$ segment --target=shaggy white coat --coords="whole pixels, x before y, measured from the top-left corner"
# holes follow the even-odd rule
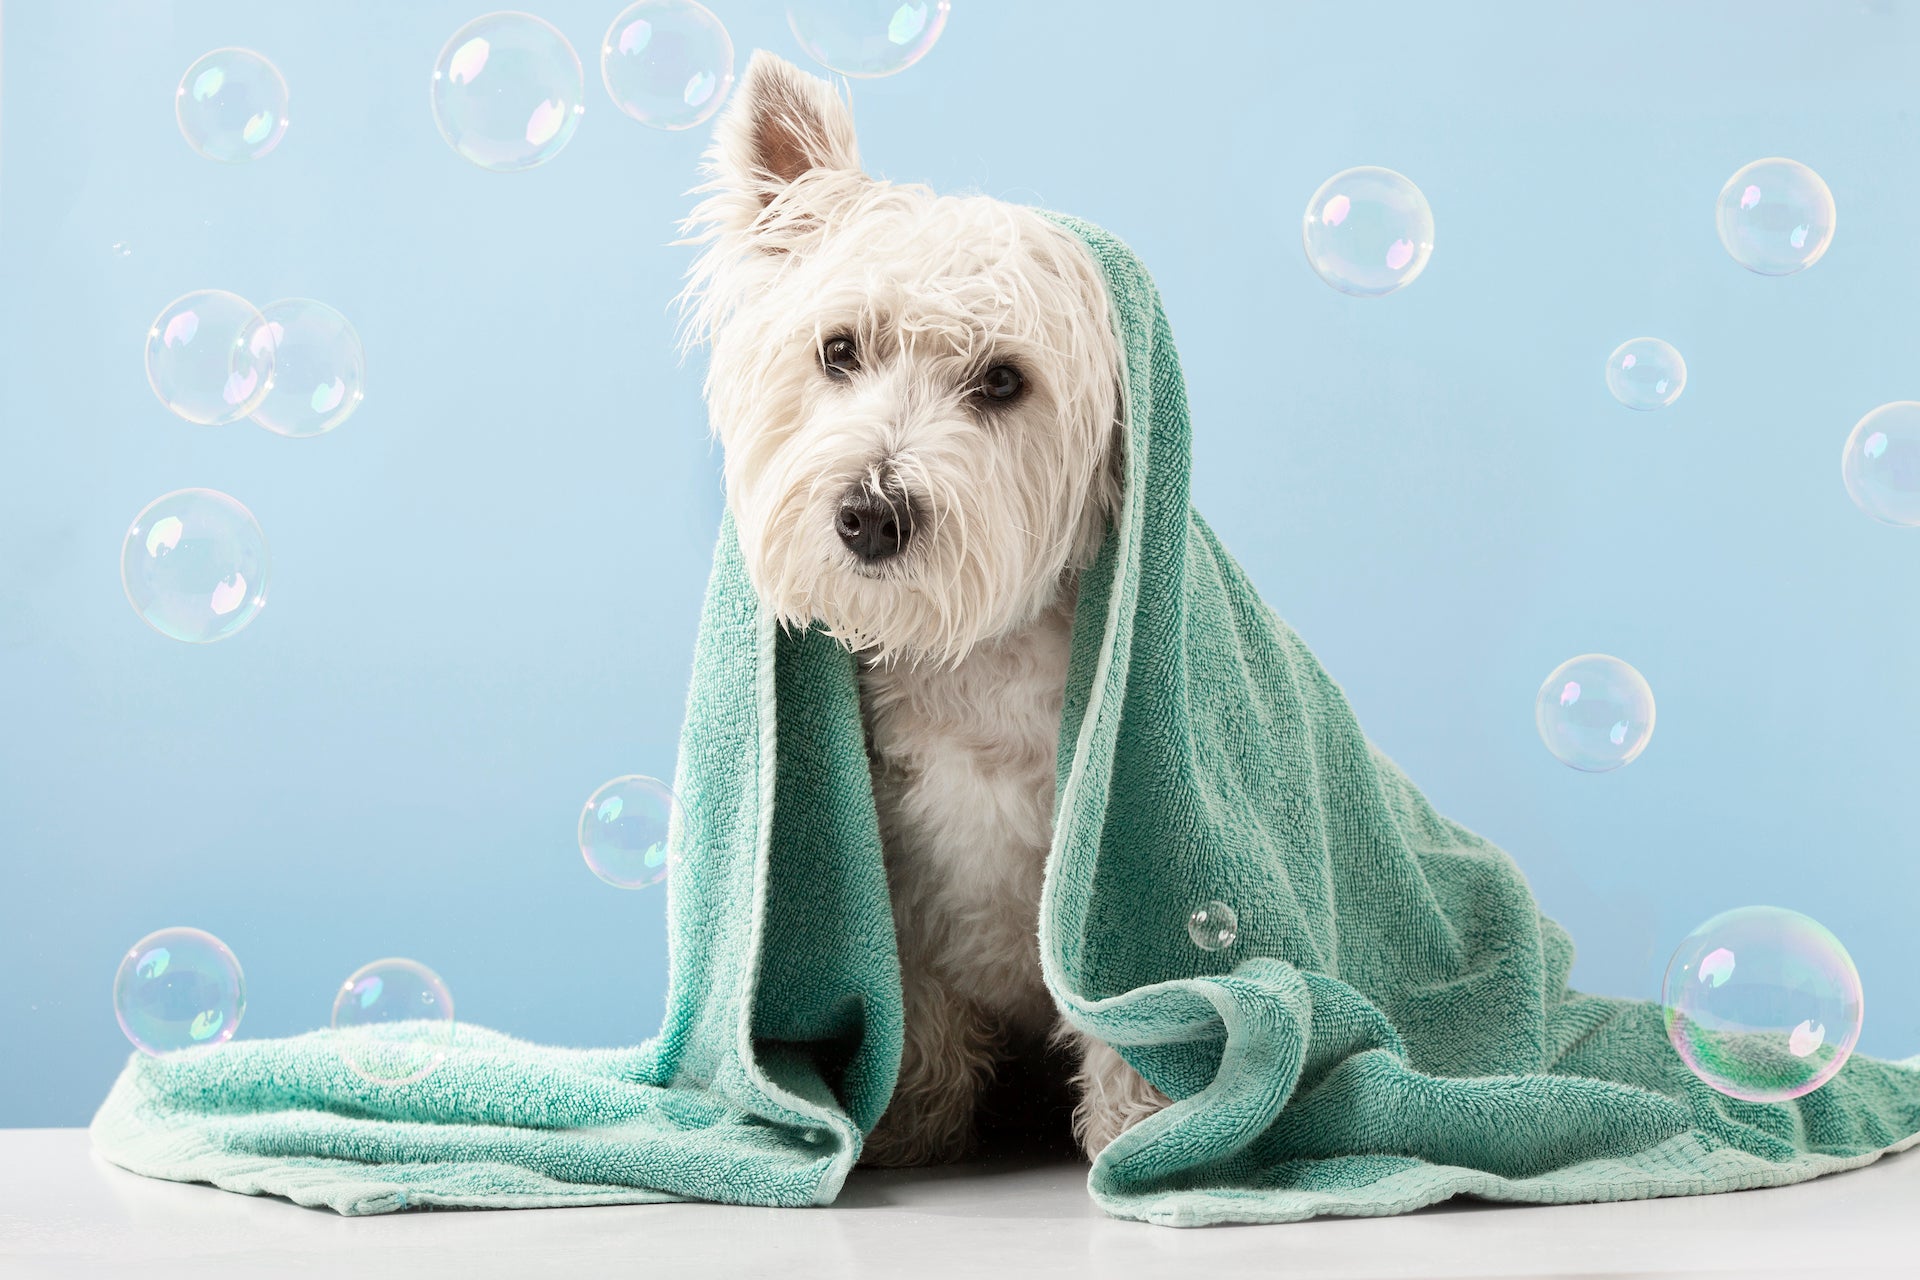
[[[1038,901],[1051,828],[1058,738],[1077,573],[1096,553],[1119,493],[1119,355],[1102,280],[1083,244],[1025,207],[873,180],[861,171],[849,106],[825,83],[764,52],[756,54],[717,129],[688,236],[702,247],[685,296],[689,341],[712,344],[706,392],[713,427],[724,448],[727,495],[748,571],[763,602],[788,627],[822,624],[861,658],[861,696],[903,974],[906,1040],[897,1091],[862,1158],[887,1165],[953,1160],[969,1149],[980,1092],[1010,1043],[1055,1034],[1077,1057],[1075,1131],[1089,1155],[1166,1101],[1105,1045],[1062,1026],[1042,982],[1037,940]],[[917,514],[904,552],[875,564],[852,555],[834,529],[842,496],[862,485],[903,495]],[[1025,385],[1004,404],[982,394],[982,375],[999,365],[1017,369]],[[823,353],[835,338],[853,342],[858,368],[833,377]]]

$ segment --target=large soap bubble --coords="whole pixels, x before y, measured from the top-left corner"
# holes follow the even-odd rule
[[[498,12],[473,19],[450,38],[436,62],[431,85],[432,110],[441,134],[457,153],[482,168],[502,172],[525,170],[550,160],[571,141],[584,108],[584,74],[577,54],[560,31],[540,18],[518,12]]]
[[[1863,1000],[1859,976],[1847,951],[1829,930],[1805,915],[1778,907],[1754,906],[1728,911],[1700,925],[1677,947],[1664,977],[1662,999],[1669,1038],[1689,1070],[1718,1091],[1746,1101],[1777,1101],[1796,1098],[1818,1088],[1840,1070],[1855,1046],[1862,1024]]]
[[[177,298],[159,313],[146,333],[146,370],[150,386],[166,408],[187,421],[204,425],[219,425],[243,419],[256,410],[271,389],[274,367],[274,347],[262,313],[245,299],[224,290],[201,290]]]
[[[1877,407],[1857,423],[1843,448],[1842,475],[1848,494],[1862,511],[1883,523],[1900,526],[1920,526],[1920,401],[1899,401]]]
[[[278,68],[261,54],[244,48],[221,48],[205,54],[188,68],[176,90],[176,116],[182,135],[195,151],[207,158],[226,163],[242,163],[263,157],[277,147],[287,128],[288,87]]]
[[[1758,274],[1777,276],[1795,273],[1816,263],[1830,247],[1836,224],[1836,206],[1831,192],[1820,176],[1804,164],[1781,157],[1755,161],[1736,172],[1723,187],[1716,204],[1716,226],[1721,242],[1737,263]]]
[[[1671,405],[1685,389],[1687,372],[1684,360],[1673,346],[1657,338],[1643,337],[1624,342],[1610,354],[1606,366],[1606,379],[1609,390],[1620,404],[1639,411],[1649,411]]]
[[[365,359],[359,334],[343,314],[328,305],[309,299],[284,299],[262,307],[263,331],[273,346],[274,383],[250,416],[255,423],[285,437],[310,437],[330,431],[350,416],[364,399]]]
[[[185,489],[166,494],[150,503],[136,517],[123,539],[121,570],[123,589],[135,612],[156,631],[171,638],[191,643],[209,643],[227,638],[248,626],[265,606],[270,560],[263,532],[249,509],[230,496],[211,489]]]
[[[336,992],[330,1024],[337,1034],[334,1044],[349,1069],[369,1082],[382,1085],[401,1085],[419,1082],[443,1064],[453,1052],[454,1002],[444,981],[426,965],[406,958],[386,958],[367,964],[350,975]]]
[[[1424,194],[1407,177],[1386,168],[1363,166],[1342,171],[1326,181],[1310,199],[1303,220],[1303,239],[1307,258],[1314,271],[1331,287],[1354,296],[1378,297],[1402,288],[1420,276],[1432,253],[1434,237],[1433,214]]]
[[[1636,759],[1649,743],[1656,719],[1653,693],[1643,676],[1629,664],[1609,655],[1587,654],[1564,662],[1545,679],[1536,696],[1536,728],[1549,751],[1565,765],[1587,772],[1604,772],[1622,767]]]
[[[705,122],[719,109],[734,80],[734,49],[724,25],[704,6],[691,0],[638,0],[616,16],[602,43],[601,68],[607,93],[622,112],[644,124],[664,130],[684,130]]]
[[[578,845],[589,868],[602,880],[619,888],[638,889],[662,883],[670,872],[670,836],[681,815],[679,803],[667,783],[644,775],[625,775],[603,784],[586,801],[577,824]]]
[[[245,1009],[245,984],[241,966],[231,949],[216,936],[196,928],[174,927],[156,931],[139,940],[123,957],[115,974],[113,997],[116,1017],[127,1038],[144,1053],[156,1055],[227,1041],[235,1034]]]
[[[919,62],[931,49],[945,29],[950,7],[949,0],[793,0],[786,6],[790,30],[810,57],[832,70],[854,78],[877,78],[893,75]]]

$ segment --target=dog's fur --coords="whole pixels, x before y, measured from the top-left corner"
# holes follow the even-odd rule
[[[689,341],[712,343],[706,392],[742,553],[757,593],[785,626],[823,625],[860,657],[862,703],[902,967],[906,1042],[895,1096],[863,1152],[870,1163],[905,1164],[956,1159],[971,1147],[980,1092],[1015,1045],[1054,1036],[1079,1055],[1074,1131],[1089,1155],[1166,1101],[1105,1045],[1061,1025],[1040,975],[1037,908],[1051,830],[1058,736],[1078,571],[1094,557],[1119,497],[1119,357],[1102,280],[1077,239],[1024,207],[876,181],[861,172],[849,106],[824,82],[760,52],[718,126],[689,237],[703,246],[686,291]],[[870,563],[836,532],[836,513],[855,498],[884,503],[908,532],[900,554]],[[982,390],[1011,367],[1024,383],[1003,402]],[[850,342],[858,360],[828,368],[836,338]]]

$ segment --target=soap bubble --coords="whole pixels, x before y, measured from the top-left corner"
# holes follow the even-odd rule
[[[1669,344],[1657,338],[1641,337],[1624,342],[1609,355],[1606,367],[1607,386],[1617,400],[1630,409],[1649,411],[1672,404],[1684,390],[1687,374],[1685,363],[1679,352]]]
[[[577,54],[561,32],[543,20],[524,13],[500,12],[473,19],[450,38],[436,62],[431,85],[432,109],[441,134],[457,153],[484,169],[500,172],[522,171],[551,159],[571,141],[584,108],[584,75]]]
[[[1736,172],[1723,187],[1716,205],[1716,224],[1720,240],[1734,260],[1754,273],[1773,276],[1788,275],[1815,264],[1827,250],[1835,233],[1836,209],[1831,192],[1819,175],[1803,164],[1785,158],[1757,160]]]
[[[677,855],[669,855],[670,837],[684,815],[673,792],[664,782],[641,774],[618,777],[602,785],[588,798],[578,821],[578,841],[584,859],[596,876],[615,887],[637,889],[662,883]]]
[[[1869,413],[1855,426],[1843,449],[1842,474],[1848,494],[1862,511],[1884,523],[1901,526],[1920,526],[1920,401],[1900,401],[1883,405]]]
[[[418,961],[389,957],[367,964],[350,975],[336,992],[330,1024],[337,1034],[334,1044],[346,1066],[369,1082],[384,1085],[412,1084],[426,1077],[446,1061],[453,1049],[454,1007],[450,992],[440,977]]]
[[[1402,288],[1420,275],[1432,253],[1434,233],[1432,212],[1422,192],[1405,176],[1388,169],[1363,165],[1334,175],[1316,191],[1305,210],[1303,232],[1306,255],[1311,266],[1329,286],[1351,295],[1365,297],[1382,296]]]
[[[121,241],[113,244],[110,249],[114,256],[124,258],[131,256],[133,248],[130,242]]]
[[[1809,1094],[1837,1073],[1852,1052],[1862,1026],[1863,1000],[1859,976],[1846,949],[1826,928],[1803,914],[1776,907],[1752,906],[1722,913],[1693,930],[1673,954],[1663,981],[1662,1001],[1669,1038],[1692,1073],[1720,1092],[1748,1101],[1779,1101]]]
[[[273,352],[274,367],[273,385],[250,416],[254,422],[284,437],[311,437],[331,430],[352,414],[364,397],[364,354],[357,331],[341,313],[326,304],[306,299],[289,299],[270,303],[260,311],[265,321],[258,332]]]
[[[208,643],[227,638],[249,625],[265,604],[270,559],[262,530],[250,511],[230,496],[210,489],[184,489],[157,498],[139,513],[125,536],[120,562],[124,592],[137,614],[160,634],[191,643]]]
[[[278,145],[287,128],[288,89],[285,80],[274,64],[257,52],[241,48],[221,48],[205,54],[188,68],[176,91],[176,116],[182,135],[194,150],[206,158],[226,163],[242,163],[263,157]]]
[[[829,69],[854,78],[876,78],[894,75],[921,60],[931,49],[945,29],[950,7],[949,0],[795,0],[787,5],[788,27],[808,55]]]
[[[1570,767],[1588,772],[1607,772],[1633,762],[1646,747],[1655,726],[1655,704],[1650,686],[1634,667],[1610,655],[1590,654],[1571,659],[1554,670],[1542,685],[1536,698],[1536,725],[1543,742],[1555,757]]]
[[[226,291],[206,290],[183,295],[163,309],[149,328],[146,343],[146,367],[149,383],[163,404],[179,417],[200,425],[221,425],[251,415],[270,390],[274,365],[273,346],[261,313],[247,300]]]
[[[685,130],[706,121],[719,109],[734,79],[734,50],[725,26],[707,8],[693,0],[638,0],[615,18],[602,43],[601,66],[606,91],[620,110],[641,123],[664,130]]]
[[[122,958],[114,979],[114,1008],[121,1029],[136,1047],[153,1056],[202,1045],[224,1043],[234,1036],[245,1008],[245,980],[236,956],[219,938],[197,928],[173,927],[154,932],[141,939]]]
[[[1237,937],[1237,916],[1232,907],[1221,901],[1208,901],[1193,910],[1188,917],[1187,928],[1191,940],[1197,947],[1210,952],[1223,950],[1232,946]]]

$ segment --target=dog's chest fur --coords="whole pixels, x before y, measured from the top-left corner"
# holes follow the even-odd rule
[[[923,968],[1009,1033],[1040,1034],[1050,1029],[1055,1013],[1041,980],[1037,936],[1039,898],[1051,833],[1059,727],[1069,656],[1075,590],[1069,581],[1057,602],[1027,628],[980,647],[953,668],[869,667],[861,675],[862,701],[902,966]]]

